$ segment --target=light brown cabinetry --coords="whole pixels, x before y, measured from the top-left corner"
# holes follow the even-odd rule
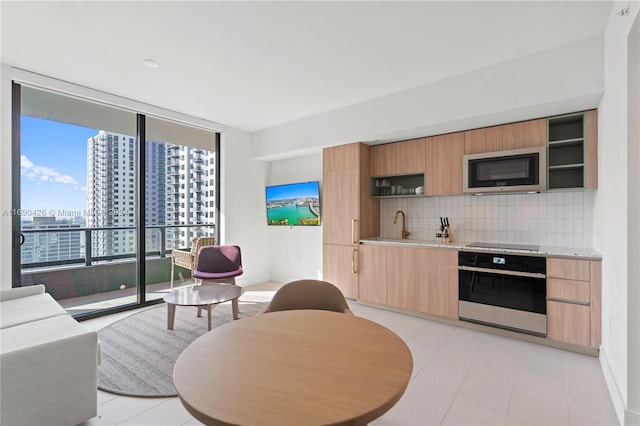
[[[586,167],[586,181],[585,188],[594,190],[598,188],[598,141],[597,110],[590,110],[585,113],[586,125],[586,132],[587,136],[586,143],[586,154],[587,158]]]
[[[360,236],[358,223],[359,217],[359,184],[359,168],[350,168],[339,170],[328,170],[324,172],[323,185],[323,243],[350,245],[356,244]]]
[[[554,301],[547,301],[547,319],[548,323],[547,330],[547,338],[583,346],[591,346],[589,329],[590,327],[590,312],[588,306],[574,304]]]
[[[323,279],[335,285],[341,290],[345,297],[357,298],[359,288],[358,263],[358,248],[354,246],[330,244],[323,244]]]
[[[503,146],[503,126],[493,126],[489,127],[471,130],[465,132],[465,154],[471,154],[488,152],[501,151]]]
[[[458,319],[458,286],[457,251],[440,249],[416,249],[417,285],[417,311],[454,319]]]
[[[471,130],[465,132],[465,154],[470,154],[499,151],[517,149],[545,146],[547,142],[546,119],[538,119],[511,123],[503,125]]]
[[[395,174],[396,158],[395,160],[396,143],[391,144],[375,145],[370,148],[370,159],[371,165],[370,164],[371,176],[386,176]]]
[[[454,133],[426,138],[425,148],[426,156],[426,195],[432,196],[437,195],[455,195],[463,193],[463,157],[465,149],[465,132]]]
[[[419,139],[411,140],[400,143],[395,143],[395,170],[394,174],[402,174],[425,173],[425,141],[424,137]]]
[[[539,119],[535,120],[525,121],[508,124],[501,126],[503,130],[502,139],[502,150],[518,149],[545,146],[547,137],[546,134],[546,119]]]
[[[346,297],[357,298],[359,294],[358,279],[358,253],[359,239],[375,236],[379,233],[379,200],[371,199],[368,194],[370,170],[369,147],[359,142],[325,149],[323,153],[323,278],[339,287]]]
[[[394,307],[415,311],[417,310],[417,284],[416,255],[417,249],[413,248],[395,247],[387,247],[387,272],[386,276],[387,304]]]
[[[385,176],[409,174],[424,173],[425,169],[425,138],[417,139],[380,145],[371,147],[371,176]]]
[[[361,245],[359,249],[359,262],[360,300],[378,304],[387,304],[387,290],[386,286],[387,278],[387,259],[386,254],[387,250],[387,246],[371,245]]]
[[[589,347],[598,348],[601,342],[601,261],[547,258],[547,337],[550,339]]]
[[[367,302],[386,305],[407,310],[425,313],[454,319],[458,319],[458,292],[457,251],[452,250],[371,245],[361,245],[360,255],[360,300]]]

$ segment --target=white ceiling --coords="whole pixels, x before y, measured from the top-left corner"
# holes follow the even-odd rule
[[[1,61],[9,65],[253,132],[511,60],[526,55],[602,35],[612,6],[612,1],[525,1],[327,2],[212,2],[207,1],[77,2],[15,2],[2,0],[1,5]],[[158,70],[145,67],[141,61],[150,57],[160,63]]]

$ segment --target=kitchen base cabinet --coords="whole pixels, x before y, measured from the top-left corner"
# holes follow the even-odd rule
[[[598,348],[601,343],[601,261],[547,258],[547,338],[553,340],[594,348]]]
[[[458,252],[454,250],[434,249],[416,249],[417,285],[417,311],[458,320],[458,271],[457,267],[458,257]]]
[[[554,340],[585,346],[590,346],[590,306],[554,301],[547,301],[547,338]]]
[[[349,246],[329,244],[323,244],[323,279],[337,286],[342,292],[345,297],[354,298],[359,298],[358,273],[357,275],[358,250],[357,246]]]
[[[418,250],[414,248],[392,247],[387,247],[387,252],[386,254],[387,262],[386,284],[387,304],[394,307],[415,311],[417,310],[417,276],[416,253]]]
[[[359,277],[360,282],[359,291],[359,300],[377,304],[387,304],[387,260],[386,253],[387,249],[385,246],[369,245],[361,245],[359,249]]]

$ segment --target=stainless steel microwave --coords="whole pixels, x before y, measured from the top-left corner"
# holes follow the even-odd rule
[[[538,192],[546,190],[546,147],[541,147],[530,148],[484,153],[464,155],[463,160],[463,189],[465,193],[512,192]]]

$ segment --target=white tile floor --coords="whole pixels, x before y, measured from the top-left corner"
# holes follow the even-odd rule
[[[381,418],[375,421],[373,425],[534,425],[619,425],[597,358],[442,323],[352,303],[354,314],[382,324],[397,333],[410,347],[414,360],[414,369],[408,389],[399,402]],[[177,398],[135,398],[119,396],[99,391],[98,416],[88,421],[84,425],[200,425],[182,406]],[[131,313],[125,313],[83,322],[86,327],[96,330]],[[269,298],[277,287],[274,283],[250,287],[251,292]]]

